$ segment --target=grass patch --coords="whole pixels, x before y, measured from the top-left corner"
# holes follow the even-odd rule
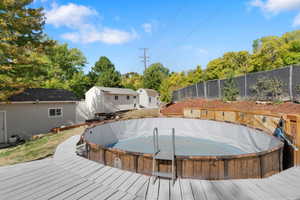
[[[158,117],[159,115],[159,109],[140,109],[142,110],[137,110],[129,111],[125,113],[124,113],[119,117],[122,119],[132,119],[146,117]]]
[[[63,131],[57,134],[53,133],[46,134],[41,138],[35,140],[29,141],[21,145],[4,149],[0,149],[0,166],[8,165],[41,159],[53,155],[57,146],[61,143],[69,138],[69,137],[80,134],[84,131],[84,127],[80,127],[69,130]],[[159,109],[142,109],[138,110],[131,111],[124,113],[119,117],[122,119],[132,119],[144,117],[159,117]]]
[[[45,136],[41,138],[34,140],[25,142],[24,144],[4,149],[0,149],[0,166],[9,165],[24,162],[40,159],[53,155],[57,146],[61,143],[67,139],[72,136],[77,135],[82,133],[84,129],[84,127],[80,127],[74,129],[63,131],[57,134],[53,133],[45,134]]]

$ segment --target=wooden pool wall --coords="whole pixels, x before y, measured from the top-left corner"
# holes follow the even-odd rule
[[[178,177],[187,178],[195,178],[211,180],[231,179],[250,178],[264,178],[282,171],[283,167],[283,146],[278,146],[267,151],[257,153],[232,156],[176,156],[176,173]],[[261,130],[271,135],[282,116],[285,121],[285,128],[288,135],[296,144],[300,130],[300,117],[296,115],[284,115],[276,113],[264,112],[261,111],[241,112],[237,110],[222,110],[195,108],[185,108],[183,116],[169,114],[167,117],[173,117],[171,116],[190,118],[211,120],[237,124]],[[134,172],[151,175],[152,171],[152,155],[117,150],[103,147],[99,145],[87,142],[88,150],[87,158],[111,166]],[[163,161],[158,163],[156,167],[159,171],[168,172],[171,170],[171,161]],[[299,163],[299,155],[289,148],[291,156],[289,166]]]

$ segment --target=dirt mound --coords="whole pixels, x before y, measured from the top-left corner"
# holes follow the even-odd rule
[[[183,109],[189,107],[213,108],[214,108],[237,109],[242,111],[246,111],[259,110],[268,111],[276,113],[293,114],[300,114],[300,104],[289,102],[278,104],[259,104],[253,101],[237,101],[228,103],[220,100],[215,100],[195,99],[189,99],[191,100],[187,100],[175,103],[168,106],[161,110],[162,115],[163,114],[182,115],[183,113]]]

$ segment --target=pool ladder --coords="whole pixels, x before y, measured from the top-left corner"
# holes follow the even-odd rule
[[[153,182],[154,184],[158,176],[159,177],[172,179],[173,184],[174,186],[175,180],[175,130],[176,129],[172,128],[172,152],[163,152],[159,149],[158,134],[158,128],[154,128],[153,133],[153,147],[154,147],[152,167],[152,176],[154,176]],[[172,162],[171,169],[171,173],[167,172],[160,172],[159,169],[159,162],[163,161],[164,160],[171,160]],[[156,169],[156,163],[158,163],[157,171]]]

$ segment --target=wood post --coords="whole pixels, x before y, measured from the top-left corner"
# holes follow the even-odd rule
[[[289,68],[289,92],[290,100],[291,100],[295,99],[293,97],[293,79],[292,81],[293,73],[293,65],[290,65]]]
[[[296,147],[298,147],[299,149],[300,145],[300,117],[299,114],[296,118],[296,128],[295,143]],[[295,151],[294,154],[295,154],[294,159],[295,159],[294,161],[295,165],[298,165],[299,167],[300,163],[300,153],[299,151]]]

